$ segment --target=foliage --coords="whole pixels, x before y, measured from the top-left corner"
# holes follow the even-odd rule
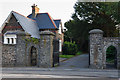
[[[118,34],[115,25],[118,25],[116,24],[120,23],[120,18],[118,14],[119,14],[120,8],[118,7],[120,3],[116,2],[104,2],[106,3],[102,2],[103,3],[97,2],[76,2],[75,6],[74,7],[75,11],[72,15],[72,20],[67,21],[64,25],[65,25],[65,27],[69,30],[65,32],[65,40],[68,41],[75,41],[78,45],[79,49],[83,51],[88,51],[88,42],[89,38],[88,40],[89,35],[88,32],[92,29],[96,28],[100,29],[104,31],[104,36],[109,37],[113,37],[118,36]]]
[[[77,55],[80,55],[83,53],[81,52],[80,51],[76,53],[76,55],[59,55],[59,57],[64,58],[71,58]]]
[[[88,49],[87,50],[88,46],[86,46],[88,43],[88,33],[90,29],[89,30],[90,26],[89,28],[90,25],[87,23],[83,21],[79,21],[71,20],[67,22],[66,21],[65,25],[68,30],[68,31],[65,32],[65,40],[68,41],[75,41],[76,42],[78,47],[80,50],[81,51],[87,51]]]
[[[65,41],[63,45],[63,54],[68,55],[75,55],[77,52],[78,51],[77,46],[75,43],[76,42],[69,42]]]
[[[74,55],[58,55],[62,58],[69,58],[74,57]]]
[[[39,43],[39,40],[36,38],[32,38],[34,37],[30,38],[26,38],[26,40],[25,38],[26,42],[33,42],[35,44]]]
[[[101,29],[105,32],[105,36],[117,36],[115,35],[114,35],[113,31],[117,30],[116,29],[115,25],[119,23],[120,21],[118,17],[118,2],[110,3],[112,2],[99,3],[93,2],[89,3],[85,3],[77,2],[74,7],[75,9],[75,13],[73,14],[73,18],[80,20],[83,20],[91,24],[96,28],[100,28]]]
[[[110,63],[113,63],[115,58],[115,56],[116,52],[117,54],[116,49],[114,46],[110,46],[110,48],[109,46],[106,52],[106,61]]]
[[[81,55],[83,53],[80,51],[75,54],[77,55]]]

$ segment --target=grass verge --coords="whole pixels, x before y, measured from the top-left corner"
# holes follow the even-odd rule
[[[81,55],[83,53],[79,51],[79,52],[76,53],[76,55],[59,55],[59,57],[64,58],[69,58],[73,57],[77,55]]]
[[[76,55],[58,55],[62,58],[70,58]]]

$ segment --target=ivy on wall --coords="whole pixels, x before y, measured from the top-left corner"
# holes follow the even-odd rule
[[[46,47],[46,38],[44,38],[44,47]]]
[[[41,40],[44,40],[44,47],[46,47],[46,38],[43,38],[41,35]]]
[[[27,47],[27,43],[32,42],[35,44],[38,44],[39,43],[39,39],[35,38],[31,37],[33,38],[27,38],[23,37],[24,41],[25,39],[26,45]]]

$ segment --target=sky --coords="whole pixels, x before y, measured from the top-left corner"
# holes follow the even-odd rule
[[[25,16],[29,15],[32,11],[31,5],[32,6],[34,4],[35,4],[39,7],[40,11],[38,12],[43,13],[48,12],[53,19],[61,19],[62,21],[63,27],[64,25],[64,23],[69,20],[71,19],[72,13],[74,13],[74,7],[73,9],[74,4],[78,1],[76,0],[0,0],[0,25],[1,27],[3,23],[6,19],[12,10],[17,12]]]

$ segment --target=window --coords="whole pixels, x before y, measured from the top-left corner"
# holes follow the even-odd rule
[[[62,49],[62,40],[59,40],[59,50],[61,53]]]
[[[14,40],[15,39],[11,38],[12,42],[12,44],[14,44]]]
[[[4,44],[16,44],[16,38],[17,38],[16,34],[6,32],[4,35]]]
[[[10,39],[8,37],[7,39],[8,45],[10,43]]]
[[[58,33],[61,34],[62,33],[61,26],[59,26],[59,30]]]

